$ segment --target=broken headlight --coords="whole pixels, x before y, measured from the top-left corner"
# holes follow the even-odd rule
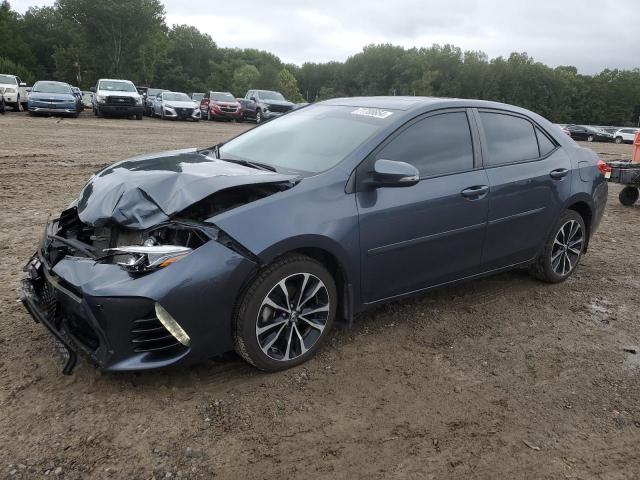
[[[116,263],[128,271],[139,272],[145,272],[165,267],[183,258],[193,250],[189,247],[174,245],[136,245],[132,246],[122,246],[103,250],[110,255],[116,257]]]

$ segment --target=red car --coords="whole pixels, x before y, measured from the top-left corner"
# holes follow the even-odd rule
[[[242,121],[242,106],[230,92],[218,92],[210,91],[206,92],[201,102],[200,107],[203,119],[212,120],[231,120]]]

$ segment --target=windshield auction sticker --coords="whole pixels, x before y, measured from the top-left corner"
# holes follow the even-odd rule
[[[351,112],[351,114],[372,117],[379,118],[383,119],[388,117],[393,114],[393,112],[376,108],[359,108]]]

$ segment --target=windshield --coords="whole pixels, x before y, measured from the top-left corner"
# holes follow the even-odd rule
[[[168,101],[186,101],[191,102],[192,100],[186,94],[182,93],[175,93],[171,92],[169,93],[164,93],[163,96],[163,100]]]
[[[260,99],[267,100],[275,100],[286,101],[284,97],[279,92],[269,91],[259,91],[259,95]]]
[[[262,125],[239,136],[220,147],[220,159],[245,160],[303,172],[318,173],[335,166],[375,133],[390,123],[394,117],[394,111],[341,106],[314,105],[290,113]]]
[[[51,93],[62,94],[66,94],[71,93],[71,88],[67,85],[63,83],[55,82],[51,82],[41,81],[36,83],[32,89],[32,92]]]
[[[135,87],[132,83],[125,81],[121,81],[109,80],[107,81],[100,81],[98,89],[101,90],[114,91],[133,92],[137,92]]]
[[[16,78],[10,75],[0,75],[0,83],[5,84],[17,84]]]
[[[211,96],[212,100],[216,101],[229,102],[236,102],[236,100],[234,96],[230,93],[226,92],[211,92]]]
[[[204,93],[193,93],[192,96],[192,100],[199,102],[204,98]]]
[[[147,96],[149,97],[156,96],[160,93],[164,91],[166,91],[162,89],[151,88],[147,89]]]

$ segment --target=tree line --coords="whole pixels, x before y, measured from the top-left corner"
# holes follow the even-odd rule
[[[574,66],[548,67],[522,52],[491,59],[481,51],[464,51],[452,45],[436,45],[418,48],[406,48],[389,44],[370,45],[344,62],[305,63],[301,66],[283,63],[275,54],[256,49],[220,48],[210,36],[189,25],[166,25],[164,5],[158,0],[59,0],[52,7],[32,7],[23,16],[14,11],[7,0],[0,2],[0,73],[14,73],[30,83],[39,79],[54,79],[68,82],[86,89],[102,77],[127,78],[137,84],[188,92],[223,90],[240,97],[250,88],[280,90],[289,100],[312,102],[339,96],[374,95],[420,95],[485,99],[515,104],[535,111],[555,122],[609,125],[637,125],[640,115],[640,67],[631,70],[607,69],[595,75],[580,75]]]

